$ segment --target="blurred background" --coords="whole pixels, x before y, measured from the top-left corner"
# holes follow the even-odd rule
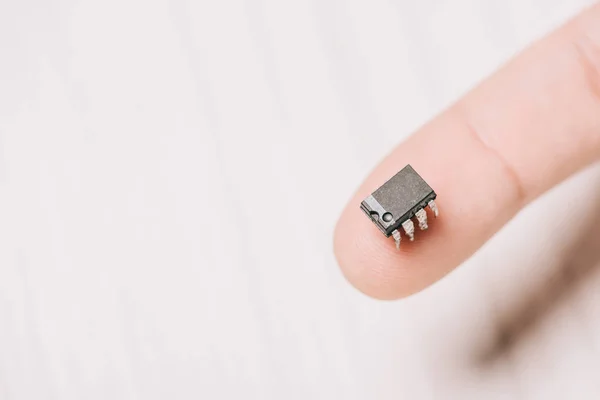
[[[392,147],[531,42],[575,14],[591,0],[369,0],[57,0],[21,0],[0,2],[0,399],[388,399],[598,398],[600,394],[600,207],[600,170],[595,167],[573,178],[526,209],[467,263],[436,285],[406,300],[386,303],[366,298],[344,281],[332,254],[332,230],[342,207],[367,173]]]

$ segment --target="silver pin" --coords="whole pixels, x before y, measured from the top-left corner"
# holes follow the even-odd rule
[[[401,235],[399,231],[397,229],[392,232],[392,235],[395,241],[396,247],[399,251],[401,239]]]
[[[409,237],[410,241],[414,241],[414,233],[415,229],[413,221],[409,219],[402,223],[402,226],[407,236]]]
[[[419,209],[415,214],[416,217],[418,222],[419,228],[422,230],[426,230],[428,229],[427,218],[427,214],[425,210],[423,209]]]
[[[435,217],[437,218],[439,215],[439,211],[436,204],[434,200],[430,200],[432,201],[429,201],[428,205],[434,214]]]

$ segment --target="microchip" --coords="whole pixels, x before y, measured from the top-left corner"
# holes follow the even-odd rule
[[[426,230],[428,226],[426,209],[428,205],[436,218],[439,213],[435,200],[437,196],[435,192],[411,166],[407,165],[361,203],[361,208],[386,237],[393,236],[398,249],[401,239],[400,229],[402,229],[412,242],[414,238],[415,227],[411,218],[415,217],[421,230]]]

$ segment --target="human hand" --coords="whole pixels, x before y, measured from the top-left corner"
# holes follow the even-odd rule
[[[597,4],[554,33],[534,45],[399,146],[372,172],[349,203],[338,222],[334,242],[335,252],[343,272],[349,281],[365,294],[382,299],[395,299],[415,293],[443,277],[473,253],[523,207],[552,187],[600,158],[600,4]],[[407,164],[411,164],[437,192],[441,217],[431,224],[425,239],[415,241],[397,251],[393,242],[386,239],[360,210],[360,201]]]

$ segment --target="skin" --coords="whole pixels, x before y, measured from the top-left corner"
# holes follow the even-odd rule
[[[494,75],[397,147],[379,164],[362,184],[343,212],[336,227],[334,242],[335,253],[344,275],[356,288],[370,296],[381,299],[397,299],[416,293],[442,278],[469,257],[524,206],[571,175],[600,159],[600,4],[596,4],[558,30],[532,46]],[[431,224],[426,239],[402,246],[400,251],[396,250],[393,240],[385,238],[359,208],[360,202],[406,164],[411,164],[436,191],[441,217]]]

